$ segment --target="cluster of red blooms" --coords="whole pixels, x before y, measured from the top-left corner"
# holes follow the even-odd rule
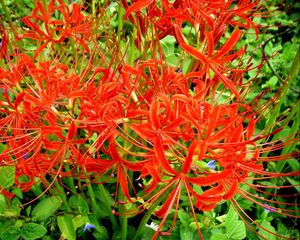
[[[138,59],[131,67],[124,56],[116,64],[112,53],[109,61],[99,46],[95,31],[96,20],[84,15],[77,4],[67,5],[61,1],[51,0],[47,7],[38,2],[31,15],[24,18],[25,30],[15,38],[19,41],[31,39],[37,46],[33,53],[16,47],[11,54],[8,50],[8,31],[3,32],[0,56],[7,66],[0,68],[0,141],[5,148],[0,157],[2,166],[15,166],[15,185],[25,192],[39,181],[43,183],[46,176],[52,176],[54,182],[60,177],[71,176],[81,178],[89,177],[96,182],[114,175],[119,188],[130,203],[138,199],[135,188],[142,188],[139,193],[147,205],[162,200],[161,207],[154,213],[162,220],[153,238],[157,237],[172,208],[178,209],[183,190],[187,194],[196,224],[196,211],[210,211],[223,201],[230,201],[244,221],[255,222],[239,205],[234,197],[238,195],[263,207],[267,203],[277,212],[286,216],[297,217],[295,210],[283,208],[285,202],[278,202],[272,190],[278,191],[295,186],[266,186],[259,183],[263,180],[299,175],[299,171],[284,173],[266,171],[267,163],[288,160],[292,154],[277,155],[272,153],[294,143],[296,138],[265,141],[282,129],[271,132],[269,128],[257,133],[256,126],[272,108],[272,100],[260,104],[258,98],[252,102],[244,100],[251,90],[251,82],[243,85],[244,74],[251,66],[242,67],[242,58],[246,49],[233,50],[246,29],[253,28],[259,35],[259,27],[252,20],[253,16],[259,13],[258,1],[248,0],[233,1],[229,0],[210,1],[180,0],[170,1],[138,0],[129,5],[122,0],[119,7],[125,7],[125,17],[137,28],[136,49],[158,49],[151,59]],[[182,50],[194,59],[189,72],[184,74],[180,69],[167,66],[158,41],[168,35],[174,37]],[[195,33],[194,39],[183,33],[182,26],[188,24]],[[128,172],[136,172],[143,181],[143,185],[134,183]],[[245,185],[255,190],[255,194],[240,187]],[[3,194],[12,197],[7,189],[0,189]],[[225,42],[220,39],[233,29]],[[70,57],[72,45],[76,52]],[[20,176],[26,176],[28,181],[20,180]]]

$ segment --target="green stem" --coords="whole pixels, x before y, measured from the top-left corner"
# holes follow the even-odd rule
[[[158,206],[162,199],[165,195],[163,194],[161,194],[151,206],[146,212],[140,223],[135,235],[133,239],[133,240],[137,240],[140,239],[141,234],[144,232],[144,229],[148,221],[155,210],[157,206]]]
[[[92,14],[95,18],[96,11],[95,4],[95,0],[92,0]]]
[[[54,184],[54,185],[57,189],[57,191],[56,191],[59,197],[62,199],[63,203],[65,206],[68,212],[72,211],[71,210],[71,209],[68,203],[65,192],[63,188],[58,182],[59,181],[55,181]]]
[[[109,216],[110,219],[114,230],[117,229],[118,225],[116,219],[111,210],[111,206],[109,202],[109,194],[108,192],[102,184],[98,184],[98,187],[103,197],[105,208],[109,210],[108,212]]]
[[[91,184],[89,180],[87,180],[88,184],[87,183],[88,193],[91,199],[93,213],[94,212],[98,213],[98,206],[96,202],[94,191]]]
[[[134,42],[137,35],[137,29],[135,26],[133,29],[133,33],[131,38],[131,42],[130,44],[131,48],[128,62],[130,63],[128,64],[132,66],[134,64],[135,48],[135,42]]]
[[[88,193],[90,197],[92,205],[92,212],[97,214],[95,215],[98,216],[99,210],[98,206],[96,202],[95,194],[91,183],[88,177],[87,177],[86,181],[88,190]],[[87,172],[85,168],[84,169],[84,173],[87,174]]]
[[[74,181],[72,177],[69,177],[67,178],[68,186],[74,194],[75,193],[77,192],[74,182]],[[70,172],[70,168],[68,164],[65,165],[65,170],[68,172]]]
[[[128,224],[126,215],[126,211],[125,206],[124,204],[120,204],[119,209],[119,213],[120,211],[121,215],[123,214],[125,215],[120,217],[121,231],[121,238],[122,240],[126,240],[127,238],[127,232]],[[122,202],[126,201],[126,198],[120,188],[119,195],[119,200]]]
[[[120,6],[119,5],[118,14],[118,18],[117,33],[117,39],[120,43],[121,38],[121,34],[123,27],[123,14],[124,12],[122,7]]]

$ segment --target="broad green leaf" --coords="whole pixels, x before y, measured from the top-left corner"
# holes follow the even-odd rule
[[[234,208],[230,206],[228,213],[226,214],[225,223],[226,221],[226,226],[230,226],[233,221],[238,220],[238,216],[234,209],[232,209]]]
[[[72,219],[72,215],[66,214],[62,215],[64,216],[58,216],[57,219],[58,226],[62,234],[62,236],[64,239],[71,240],[75,240],[76,238],[76,234],[73,223]]]
[[[62,204],[62,203],[61,199],[57,196],[51,196],[51,197],[41,200],[33,209],[31,215],[36,218],[37,221],[43,221],[47,219],[47,218],[51,216],[59,209]]]
[[[13,198],[10,204],[10,209],[16,213],[16,215],[20,215],[21,209],[21,207],[20,207],[22,204],[19,199],[15,197],[16,198]]]
[[[242,208],[242,209],[247,210],[251,208],[251,205],[252,207],[254,203],[248,200],[244,199],[245,200],[242,200],[238,202],[239,204]]]
[[[215,235],[214,233],[210,239],[211,240],[228,240],[227,236],[223,234],[219,233],[216,233]]]
[[[75,230],[82,226],[83,226],[87,221],[88,223],[87,218],[86,216],[78,215],[76,216],[72,219],[72,220]]]
[[[15,194],[19,199],[23,199],[23,193],[20,188],[14,187],[11,192]]]
[[[175,55],[177,54],[170,54],[166,56],[166,61],[168,64],[169,65],[173,67],[174,67],[178,66],[179,60],[179,58]]]
[[[186,226],[182,225],[180,227],[180,236],[181,240],[188,240],[193,239],[193,234],[194,234],[192,229]]]
[[[181,210],[178,212],[178,216],[180,220],[182,225],[187,226],[188,226],[190,220],[190,216],[185,212]]]
[[[28,223],[23,226],[21,236],[26,240],[32,240],[37,239],[42,237],[47,233],[47,229],[42,225],[34,223]]]
[[[8,188],[9,187],[13,186],[15,177],[15,167],[13,166],[1,166],[0,169],[0,187],[4,189]]]
[[[19,227],[13,226],[11,226],[6,229],[5,230],[5,231],[1,233],[1,239],[6,240],[18,240],[21,234],[21,231]]]
[[[235,220],[231,226],[231,228],[229,229],[226,228],[226,235],[229,239],[236,240],[241,240],[245,238],[246,236],[246,228],[244,222],[240,220]]]
[[[260,228],[258,232],[262,237],[259,238],[261,239],[276,240],[276,236],[275,235],[270,233],[270,232],[275,233],[276,233],[275,228],[269,223],[271,222],[264,221],[260,224],[262,228]],[[267,230],[264,230],[265,228]],[[264,229],[262,229],[263,227]],[[263,237],[265,238],[262,238]]]
[[[237,214],[233,208],[234,207],[230,207],[229,211],[226,216],[225,221],[226,235],[229,239],[240,240],[245,238],[246,236],[246,228],[244,222],[240,220],[239,219]]]

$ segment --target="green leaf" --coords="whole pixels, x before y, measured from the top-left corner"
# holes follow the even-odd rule
[[[19,199],[23,199],[23,194],[20,188],[14,187],[11,192],[15,194]]]
[[[290,232],[288,228],[282,223],[279,223],[277,228],[277,232],[281,234],[280,235],[284,236],[288,238],[290,237]]]
[[[72,219],[72,215],[66,214],[62,215],[64,216],[58,216],[57,218],[57,222],[60,230],[62,234],[62,237],[68,240],[74,240],[76,239],[76,235]]]
[[[87,218],[86,216],[78,215],[77,216],[72,219],[72,220],[75,230],[82,226],[87,222]]]
[[[0,153],[2,153],[5,149],[6,148],[4,144],[0,143]]]
[[[21,231],[19,227],[13,226],[9,226],[5,231],[1,233],[1,239],[10,240],[18,240],[21,234]]]
[[[279,80],[277,76],[273,76],[265,83],[267,84],[263,84],[262,87],[263,88],[270,87],[271,89],[275,89],[275,87],[278,81]]]
[[[238,219],[238,216],[233,207],[230,207],[229,211],[226,216],[225,221],[226,235],[229,239],[238,240],[244,239],[246,236],[246,228],[244,222]]]
[[[32,240],[37,239],[42,237],[47,233],[47,229],[43,226],[39,224],[33,223],[28,223],[23,226],[21,236],[26,240]]]
[[[61,199],[57,196],[51,196],[51,197],[41,200],[33,209],[31,215],[36,218],[37,221],[43,221],[47,219],[47,218],[51,216],[59,209],[62,204],[62,203]]]
[[[215,235],[214,233],[210,239],[211,240],[228,240],[227,236],[223,234],[219,233],[216,233]]]
[[[300,190],[299,182],[294,180],[295,179],[293,179],[289,177],[287,177],[287,181],[288,180],[290,184],[294,185],[294,187],[297,191],[299,194]]]
[[[98,227],[97,227],[95,232],[93,233],[94,237],[98,240],[105,240],[109,239],[109,235],[107,230],[104,226],[100,226]]]
[[[175,55],[177,54],[168,54],[170,55],[166,55],[166,61],[168,64],[169,65],[173,67],[174,67],[178,66],[179,60],[179,58]]]
[[[15,173],[15,167],[13,166],[1,166],[0,169],[0,187],[4,189],[5,189],[14,185]]]
[[[227,229],[226,227],[226,234],[229,239],[236,240],[240,240],[245,238],[246,236],[246,228],[244,222],[240,220],[235,220],[233,226],[232,224],[230,229]]]
[[[178,216],[182,224],[182,225],[187,226],[188,226],[188,225],[190,221],[190,216],[185,212],[181,210],[178,212]]]
[[[80,213],[84,215],[88,213],[89,212],[89,208],[88,204],[85,200],[81,195],[78,195],[78,209]]]
[[[226,224],[226,227],[228,227],[232,225],[232,222],[235,222],[233,221],[238,220],[238,216],[234,209],[232,208],[234,207],[230,207],[228,213],[227,212],[225,220]]]
[[[180,236],[181,240],[188,240],[193,239],[193,230],[190,228],[186,226],[182,225],[180,227]]]
[[[10,204],[10,209],[16,213],[16,215],[20,215],[21,209],[21,207],[20,207],[22,204],[19,199],[15,197],[16,198],[13,198]]]
[[[69,206],[74,209],[78,210],[82,215],[86,215],[89,211],[89,207],[87,202],[85,200],[81,195],[73,195],[69,200]]]
[[[262,227],[266,229],[266,230],[262,229],[263,228],[260,228],[258,232],[262,237],[259,238],[261,239],[276,240],[276,236],[275,235],[270,233],[266,231],[267,230],[269,231],[274,233],[276,232],[274,228],[270,223],[271,222],[264,221],[261,223],[261,227]],[[262,238],[263,237],[265,238]]]
[[[0,194],[0,214],[4,212],[6,208],[6,199],[4,195]]]
[[[289,166],[291,167],[293,171],[298,171],[299,169],[299,161],[294,158],[290,159],[288,161]]]
[[[147,240],[151,239],[155,232],[153,229],[146,227],[145,226],[142,237],[141,236],[141,240]]]

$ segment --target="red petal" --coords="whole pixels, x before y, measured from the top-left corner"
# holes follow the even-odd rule
[[[196,185],[203,186],[208,186],[213,184],[216,183],[220,182],[220,181],[225,179],[232,174],[233,171],[230,169],[226,170],[222,171],[224,172],[219,173],[215,173],[210,175],[197,177],[195,178],[187,178],[187,180]]]
[[[155,154],[161,166],[164,170],[169,172],[170,173],[177,174],[177,172],[173,169],[171,167],[168,161],[165,157],[164,150],[161,141],[159,137],[157,137],[157,139],[155,141],[154,148]]]
[[[194,141],[189,148],[187,157],[186,158],[183,164],[182,171],[183,174],[187,174],[189,172],[191,165],[193,161],[193,157],[197,146],[199,146],[199,141]]]
[[[242,31],[237,29],[225,43],[215,56],[215,58],[218,58],[225,55],[234,48],[234,47],[240,38],[242,34]]]
[[[205,33],[207,40],[207,56],[211,56],[213,52],[214,48],[214,41],[212,32],[207,32]]]
[[[154,0],[142,0],[138,1],[132,4],[126,11],[124,18],[127,19],[130,13],[131,14],[133,12],[139,11],[149,6]]]
[[[123,193],[126,197],[129,201],[130,199],[130,197],[129,192],[127,179],[124,173],[124,171],[122,167],[123,166],[118,166],[118,178],[121,188],[121,189]]]
[[[176,198],[180,196],[181,188],[181,182],[182,181],[178,182],[176,187],[171,192],[163,205],[160,210],[156,211],[155,213],[158,218],[161,218],[169,213],[176,199]]]
[[[238,180],[236,179],[233,180],[229,182],[231,182],[229,190],[227,191],[225,195],[223,195],[223,199],[227,200],[233,197],[238,190]]]
[[[73,123],[75,122],[72,122],[69,127],[68,134],[68,140],[72,140],[76,134],[77,130],[77,128],[75,124]]]
[[[160,122],[158,118],[159,106],[160,105],[158,101],[156,100],[158,99],[154,99],[154,102],[153,100],[150,107],[149,116],[149,121],[154,130],[158,130],[160,127]]]

